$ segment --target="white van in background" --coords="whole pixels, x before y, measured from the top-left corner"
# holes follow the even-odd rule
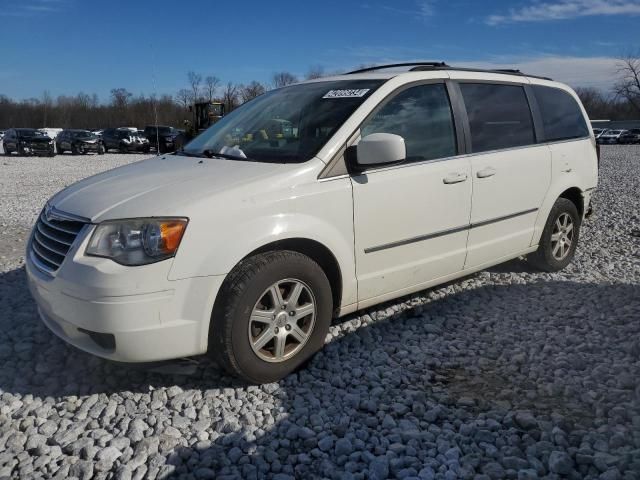
[[[455,68],[439,63],[400,65],[409,72],[377,67],[294,85],[267,92],[230,113],[178,152],[121,167],[81,181],[52,196],[41,213],[27,248],[28,281],[44,323],[65,341],[99,356],[124,362],[144,362],[210,353],[224,368],[250,382],[272,382],[295,370],[323,346],[331,318],[446,282],[521,256],[543,271],[558,271],[571,262],[599,175],[596,145],[587,117],[576,94],[566,85],[512,71],[483,71]]]

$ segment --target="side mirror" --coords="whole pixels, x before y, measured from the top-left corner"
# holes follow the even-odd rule
[[[402,162],[406,159],[406,148],[404,138],[398,135],[386,133],[374,133],[363,137],[356,146],[349,147],[345,153],[347,165],[351,172],[361,172],[370,167],[389,165]]]

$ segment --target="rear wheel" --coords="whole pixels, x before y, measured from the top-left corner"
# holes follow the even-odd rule
[[[64,151],[61,145],[60,144],[56,144],[56,150],[58,154],[63,154],[64,152]]]
[[[229,372],[251,383],[266,383],[280,380],[304,363],[323,347],[332,316],[333,301],[329,281],[320,266],[308,257],[294,251],[277,251],[257,255],[244,260],[229,274],[222,287],[214,308],[209,336],[209,352]]]
[[[573,202],[565,198],[559,198],[554,205],[546,222],[540,241],[538,249],[527,257],[528,262],[540,270],[551,272],[559,271],[567,266],[574,257],[579,237],[579,232],[581,221],[577,207]]]
[[[7,156],[11,156],[11,150],[7,147],[3,146],[4,154],[5,155]]]
[[[104,155],[106,153],[106,149],[104,145],[100,144],[97,151],[98,155]]]
[[[123,154],[126,153],[127,153],[127,149],[125,145],[124,144],[120,144],[119,147],[119,152]]]

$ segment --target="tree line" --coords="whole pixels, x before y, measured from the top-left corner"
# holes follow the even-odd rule
[[[134,95],[125,88],[112,88],[108,102],[101,102],[96,94],[88,94],[81,92],[74,96],[61,95],[55,98],[46,90],[41,97],[17,101],[0,94],[0,128],[23,127],[47,127],[95,129],[117,126],[130,126],[141,127],[155,123],[180,127],[191,118],[189,106],[198,101],[216,101],[224,104],[227,112],[273,88],[279,88],[302,80],[294,74],[284,71],[273,73],[270,84],[254,81],[244,84],[223,81],[215,75],[205,75],[190,70],[187,74],[187,85],[172,95]],[[640,118],[640,53],[620,58],[616,71],[611,73],[615,80],[609,93],[591,87],[576,89],[591,119],[627,120]],[[309,69],[303,79],[321,78],[326,75],[323,66],[314,66]]]

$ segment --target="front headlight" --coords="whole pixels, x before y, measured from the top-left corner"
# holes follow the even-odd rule
[[[178,248],[187,225],[188,220],[184,218],[146,218],[104,222],[98,225],[93,233],[86,250],[86,255],[105,257],[124,265],[143,265],[160,261],[174,256]]]

